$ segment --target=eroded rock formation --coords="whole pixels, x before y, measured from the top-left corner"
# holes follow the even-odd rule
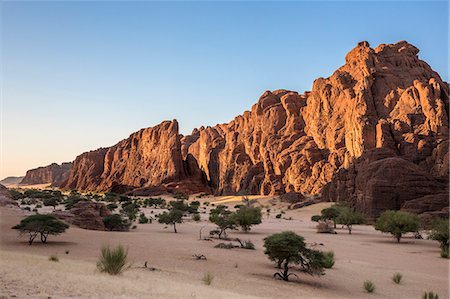
[[[194,162],[189,159],[182,160],[180,136],[178,130],[178,122],[174,121],[165,121],[155,127],[143,129],[131,135],[110,148],[103,148],[80,155],[76,159],[69,177],[62,185],[62,188],[82,190],[112,191],[121,193],[134,191],[138,194],[149,194],[170,191],[201,192],[207,190],[206,182],[202,181],[201,174]]]
[[[17,207],[18,205],[18,203],[14,200],[9,191],[6,187],[1,184],[0,185],[0,206],[13,206]]]
[[[105,230],[103,218],[112,214],[110,212],[107,208],[103,203],[89,202],[80,201],[73,206],[69,211],[56,211],[52,214],[70,224],[72,224],[84,229],[95,230]]]
[[[167,121],[153,128],[147,128],[133,134],[113,147],[82,154],[75,161],[70,176],[63,186],[71,189],[147,193],[181,190],[190,194],[208,188],[215,194],[247,193],[252,194],[278,194],[296,192],[308,195],[320,194],[327,200],[347,202],[374,218],[384,209],[400,209],[404,204],[428,195],[447,192],[449,162],[448,121],[449,87],[429,65],[418,58],[419,49],[405,42],[379,46],[373,50],[367,42],[361,42],[346,55],[345,64],[328,77],[315,80],[311,91],[303,94],[286,90],[266,91],[252,108],[228,123],[196,129],[188,136],[179,136],[177,121]]]
[[[70,172],[72,167],[72,162],[64,163],[60,165],[56,164],[58,163],[53,163],[47,166],[41,167],[34,169],[28,170],[24,178],[21,180],[20,185],[50,184],[53,186],[58,187],[64,181],[68,178]]]

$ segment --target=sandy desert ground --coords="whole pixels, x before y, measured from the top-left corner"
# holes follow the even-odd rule
[[[49,238],[49,244],[38,243],[28,246],[26,238],[19,238],[17,232],[9,229],[23,217],[23,212],[17,209],[1,208],[0,296],[12,297],[61,298],[270,298],[282,297],[287,298],[420,298],[425,291],[435,291],[443,298],[449,298],[449,261],[439,257],[438,243],[427,240],[417,240],[408,235],[399,245],[390,236],[379,233],[370,226],[355,226],[352,235],[348,235],[346,230],[338,229],[338,235],[318,234],[310,217],[331,204],[321,203],[300,209],[287,211],[285,217],[293,220],[275,219],[276,207],[269,218],[265,215],[262,224],[255,227],[248,234],[233,230],[228,236],[252,241],[256,246],[256,250],[214,248],[218,240],[211,241],[199,240],[199,229],[207,224],[206,232],[215,227],[206,221],[206,214],[202,214],[204,219],[199,223],[189,221],[178,226],[179,233],[175,234],[170,227],[156,223],[148,224],[138,224],[136,229],[126,232],[90,231],[72,227],[63,235]],[[282,282],[271,277],[277,271],[264,254],[263,239],[267,235],[286,230],[291,230],[303,236],[309,244],[321,244],[315,247],[322,250],[334,250],[336,263],[323,277],[313,277],[301,274],[290,282]],[[120,244],[127,246],[133,266],[122,275],[115,277],[97,272],[95,265],[102,244]],[[365,280],[372,280],[376,286],[375,294],[364,293],[362,286]],[[237,198],[208,198],[201,201],[224,202],[232,205],[236,204]],[[207,271],[215,275],[211,286],[205,286],[200,279]],[[399,285],[394,284],[390,279],[395,272],[403,273],[403,282]],[[205,254],[207,261],[193,260],[192,254]],[[145,261],[158,271],[150,271],[141,268]],[[50,262],[48,256],[57,254],[60,262]]]

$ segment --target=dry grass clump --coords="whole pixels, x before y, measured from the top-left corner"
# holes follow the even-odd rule
[[[49,256],[48,260],[51,261],[55,262],[59,262],[59,257],[56,255],[53,255]]]
[[[400,273],[395,273],[392,278],[392,281],[397,284],[401,284],[400,283],[402,279],[402,274]]]
[[[373,293],[375,290],[375,285],[372,281],[368,280],[366,280],[363,285],[364,289],[367,293]]]
[[[105,272],[111,275],[117,275],[121,273],[129,267],[127,260],[128,258],[128,252],[122,245],[118,245],[116,248],[112,248],[108,245],[101,248],[101,253],[99,259],[97,263],[97,267],[100,272]]]
[[[203,275],[202,280],[204,284],[210,286],[214,278],[214,275],[209,272],[208,272]]]

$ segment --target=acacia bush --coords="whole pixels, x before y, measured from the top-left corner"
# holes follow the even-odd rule
[[[316,222],[320,222],[318,221],[322,220],[322,216],[320,215],[314,215],[311,217],[311,221]]]
[[[173,209],[168,212],[165,212],[159,215],[158,222],[164,224],[173,225],[174,232],[177,233],[176,223],[182,223],[183,221],[182,216],[183,218],[183,211],[177,209]]]
[[[35,238],[39,235],[42,243],[46,243],[49,235],[58,235],[66,231],[69,226],[52,215],[35,214],[22,219],[20,223],[12,227],[12,229],[16,229],[20,231],[20,234],[28,234],[29,238],[28,244],[31,246]]]
[[[229,229],[235,229],[236,227],[236,223],[234,219],[233,220],[232,212],[228,210],[227,206],[222,205],[218,205],[218,206],[211,210],[210,213],[209,219],[210,221],[218,226],[218,232],[217,234],[220,240],[224,235],[226,238],[226,230]]]
[[[335,223],[341,224],[347,227],[349,234],[351,234],[353,225],[366,223],[366,218],[361,214],[348,207],[343,207],[339,209],[339,215],[335,218]]]
[[[260,224],[262,220],[262,216],[261,209],[258,207],[251,207],[243,205],[243,206],[238,207],[240,208],[235,212],[231,214],[231,218],[236,224],[237,225],[241,227],[242,231],[246,232],[250,231],[251,227],[251,226],[255,225]]]
[[[416,215],[411,213],[400,211],[385,211],[379,217],[374,225],[375,229],[385,233],[389,233],[393,235],[399,243],[403,234],[410,232],[417,232],[419,228],[419,217]]]
[[[432,228],[430,232],[429,238],[433,240],[437,241],[440,243],[441,253],[441,257],[445,258],[449,258],[449,220],[447,219],[441,219],[443,220],[434,221],[436,222],[432,223]]]
[[[140,213],[139,219],[139,223],[142,224],[148,223],[149,221],[150,220],[146,217],[144,213]]]
[[[274,276],[288,282],[290,276],[292,275],[297,276],[293,273],[289,273],[289,264],[299,264],[302,272],[312,275],[322,275],[323,273],[325,255],[320,251],[308,248],[307,247],[303,237],[296,234],[290,231],[285,231],[285,232],[273,234],[264,239],[265,254],[268,255],[269,259],[276,262],[279,269],[283,264],[283,269],[279,272],[275,273]]]
[[[112,248],[108,245],[101,248],[101,253],[99,259],[97,263],[97,267],[100,272],[105,272],[111,275],[117,275],[121,273],[129,267],[127,260],[128,260],[128,251],[122,245],[118,245],[116,248]]]

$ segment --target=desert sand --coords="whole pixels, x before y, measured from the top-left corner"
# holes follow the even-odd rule
[[[231,230],[229,237],[253,241],[257,250],[213,248],[220,240],[207,241],[199,239],[199,230],[206,225],[202,232],[207,232],[215,226],[205,220],[207,214],[202,214],[202,220],[199,224],[189,220],[178,226],[179,233],[174,234],[172,228],[155,222],[151,224],[137,224],[137,228],[127,232],[90,231],[72,227],[63,235],[49,238],[48,244],[35,243],[31,246],[27,245],[26,237],[20,238],[17,232],[11,229],[24,215],[20,209],[1,208],[1,237],[0,296],[51,298],[71,297],[77,298],[275,298],[281,295],[285,298],[420,298],[425,291],[435,291],[443,298],[449,298],[449,260],[440,258],[438,243],[428,240],[417,240],[407,235],[399,245],[388,235],[381,234],[368,225],[355,226],[352,235],[348,235],[346,229],[338,229],[338,235],[316,233],[315,223],[310,221],[310,216],[316,214],[331,203],[322,203],[300,209],[286,211],[285,217],[293,220],[275,219],[276,207],[269,217],[264,215],[263,223],[253,228],[249,234]],[[284,230],[291,230],[305,237],[306,241],[317,249],[334,251],[336,262],[333,268],[326,271],[326,276],[314,277],[299,273],[288,283],[271,278],[277,270],[264,254],[263,237]],[[132,267],[121,275],[114,277],[96,271],[96,261],[102,244],[120,244],[127,246]],[[241,200],[237,197],[225,198],[205,198],[200,201],[225,202],[232,206]],[[362,286],[365,280],[372,280],[376,286],[375,294],[364,293]],[[203,285],[201,278],[207,271],[215,275],[211,286]],[[401,285],[394,284],[390,279],[395,272],[402,272],[403,278]],[[192,259],[193,254],[204,254],[208,260],[203,261]],[[59,255],[60,262],[52,262],[47,259],[51,255]],[[141,268],[145,261],[157,271]],[[271,198],[260,198],[264,203]]]

